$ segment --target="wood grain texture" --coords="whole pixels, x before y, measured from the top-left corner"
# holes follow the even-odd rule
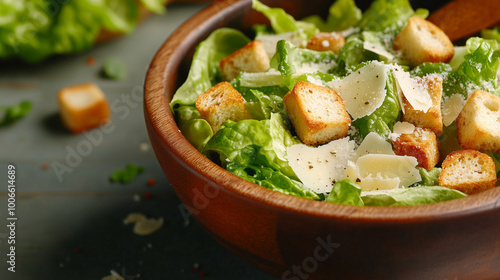
[[[155,56],[146,78],[144,112],[150,139],[159,163],[180,199],[210,234],[233,253],[262,269],[284,279],[306,279],[294,272],[294,266],[302,269],[303,276],[309,279],[499,279],[500,273],[500,188],[495,189],[462,199],[430,205],[407,207],[360,207],[340,205],[303,199],[274,192],[239,178],[213,163],[196,150],[182,135],[177,127],[168,103],[178,84],[177,77],[183,77],[186,73],[179,73],[180,65],[189,61],[196,45],[215,29],[222,26],[240,27],[246,30],[252,23],[261,22],[262,18],[252,13],[250,0],[222,0],[217,1],[181,26],[163,45]],[[292,15],[299,17],[327,10],[329,2],[315,0],[297,1],[262,1],[271,6],[287,6]]]
[[[456,0],[449,3],[429,16],[428,20],[432,22],[443,30],[448,36],[450,40],[455,41],[462,38],[473,35],[479,32],[483,29],[489,28],[499,23],[500,23],[500,1],[494,0]]]

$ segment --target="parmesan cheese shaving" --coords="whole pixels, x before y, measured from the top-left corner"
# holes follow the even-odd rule
[[[363,44],[364,49],[365,49],[372,52],[382,56],[388,59],[388,60],[392,60],[394,59],[394,55],[387,51],[383,46],[365,41]]]
[[[302,144],[293,145],[287,148],[287,156],[290,166],[297,176],[302,182],[304,186],[318,193],[325,193],[330,192],[335,182],[341,179],[346,165],[349,158],[353,153],[355,144],[347,138],[335,140],[327,144],[317,147],[312,147]]]
[[[423,111],[425,114],[432,106],[432,100],[427,88],[425,84],[420,83],[415,79],[411,78],[409,73],[404,71],[400,66],[394,66],[392,71],[398,85],[402,92],[404,96],[415,110]]]
[[[415,130],[415,125],[412,124],[407,122],[396,122],[394,126],[393,127],[393,132],[388,136],[392,139],[391,140],[395,141],[401,134],[412,134]]]
[[[460,113],[466,102],[464,98],[461,94],[454,94],[447,98],[446,98],[442,104],[442,117],[443,123],[445,126],[449,126],[453,123]]]
[[[353,119],[354,120],[371,114],[382,105],[386,95],[386,68],[384,64],[380,62],[374,61],[352,73],[345,78],[332,81],[326,84],[336,91],[341,97],[344,102],[346,109]]]

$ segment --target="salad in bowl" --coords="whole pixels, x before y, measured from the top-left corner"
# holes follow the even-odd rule
[[[233,174],[263,187],[286,194],[324,202],[361,206],[407,206],[435,203],[464,197],[495,188],[500,168],[500,90],[498,86],[498,73],[500,53],[497,30],[489,30],[482,36],[468,38],[464,46],[455,46],[441,29],[426,19],[429,11],[422,9],[413,9],[408,0],[375,0],[364,13],[351,0],[337,0],[331,5],[327,18],[312,16],[298,20],[279,7],[270,7],[254,0],[251,7],[268,18],[270,25],[254,25],[252,37],[229,27],[218,28],[197,46],[187,78],[173,96],[170,106],[181,132],[196,149]]]

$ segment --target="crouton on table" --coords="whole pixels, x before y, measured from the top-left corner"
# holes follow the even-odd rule
[[[442,170],[439,176],[439,185],[460,191],[468,195],[473,194],[490,189],[495,187],[497,179],[496,174],[495,164],[492,158],[485,154],[475,150],[460,150],[450,153],[445,159],[442,164]]]
[[[342,99],[334,90],[307,82],[298,81],[292,91],[286,94],[283,100],[286,110],[299,138],[304,144],[311,145],[317,145],[345,137],[351,124],[351,119],[346,110]]]
[[[479,89],[478,89],[468,98],[462,110],[456,120],[458,141],[463,149],[473,149],[485,152],[490,151],[500,153],[500,97]]]
[[[200,113],[201,117],[209,123],[214,133],[218,131],[219,129],[227,120],[238,121],[246,119],[251,119],[252,117],[246,108],[245,100],[242,95],[227,82],[221,82],[209,89],[205,92],[197,97],[195,104],[196,108]]]
[[[104,94],[99,87],[92,83],[86,83],[62,88],[58,93],[58,99],[61,118],[65,126],[74,133],[78,133],[95,128],[109,121],[110,117],[110,111],[108,103]]]

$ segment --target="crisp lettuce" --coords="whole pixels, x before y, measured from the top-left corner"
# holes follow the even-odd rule
[[[327,196],[326,201],[328,202],[348,205],[365,206],[410,206],[428,204],[446,201],[466,197],[462,192],[444,187],[436,186],[425,186],[391,190],[381,194],[362,193],[361,187],[349,179],[345,179],[335,183],[331,193]]]
[[[62,1],[38,0],[21,0],[17,1],[1,1],[0,6],[0,59],[18,58],[31,63],[39,63],[51,55],[78,53],[93,46],[100,30],[105,29],[111,31],[127,33],[132,31],[137,24],[139,17],[139,4],[133,0],[84,0]],[[160,12],[166,1],[162,0],[143,0],[144,6],[154,12]]]
[[[481,31],[481,37],[485,38],[486,39],[493,39],[499,41],[500,41],[500,26],[497,26],[491,29],[485,29]]]
[[[260,12],[266,16],[269,20],[272,28],[274,32],[278,34],[283,33],[298,31],[300,31],[304,39],[311,37],[318,32],[317,27],[313,24],[301,21],[296,21],[292,16],[288,14],[281,8],[273,8],[269,7],[257,0],[252,0],[252,6],[255,10]]]
[[[416,167],[419,171],[422,181],[419,182],[414,185],[419,186],[437,186],[439,183],[439,175],[441,171],[441,168],[437,167],[427,170],[424,168],[420,167]]]
[[[279,114],[272,114],[269,120],[245,120],[237,122],[227,121],[221,128],[206,144],[202,150],[203,153],[209,156],[218,155],[218,160],[229,171],[241,177],[270,189],[277,190],[281,192],[311,199],[319,199],[319,196],[302,185],[289,165],[286,156],[286,148],[294,144],[301,143],[298,139],[292,136],[286,126]]]
[[[285,85],[291,90],[294,86],[297,80],[293,79],[292,75],[296,74],[303,66],[311,67],[311,66],[330,65],[332,66],[330,70],[333,70],[335,65],[336,55],[330,51],[317,51],[300,48],[285,40],[281,40],[277,42],[276,52],[271,60],[271,67],[279,71],[283,77]]]
[[[229,28],[220,28],[213,32],[209,37],[199,44],[194,55],[192,63],[186,80],[176,92],[171,101],[170,106],[174,108],[179,105],[194,105],[197,97],[214,85],[222,80],[220,72],[219,64],[222,59],[250,42],[250,39],[241,32],[237,30]]]
[[[368,10],[364,12],[361,19],[357,25],[360,28],[365,31],[370,31],[392,33],[399,31],[406,23],[411,16],[416,15],[408,0],[375,0],[371,5]]]
[[[306,18],[302,19],[302,21],[309,22],[313,24],[318,27],[320,31],[325,32],[343,31],[354,26],[358,23],[361,18],[362,14],[361,10],[357,7],[354,0],[336,0],[330,7],[328,16],[325,22],[320,16],[316,15],[310,16]]]
[[[366,195],[361,197],[365,206],[412,206],[436,203],[466,197],[466,195],[459,191],[439,186],[423,186],[421,187],[416,187],[392,190],[386,194]]]
[[[349,179],[345,179],[335,183],[332,190],[326,199],[326,202],[341,204],[350,205],[360,206],[364,206],[364,203],[360,196],[362,191],[360,187]]]

